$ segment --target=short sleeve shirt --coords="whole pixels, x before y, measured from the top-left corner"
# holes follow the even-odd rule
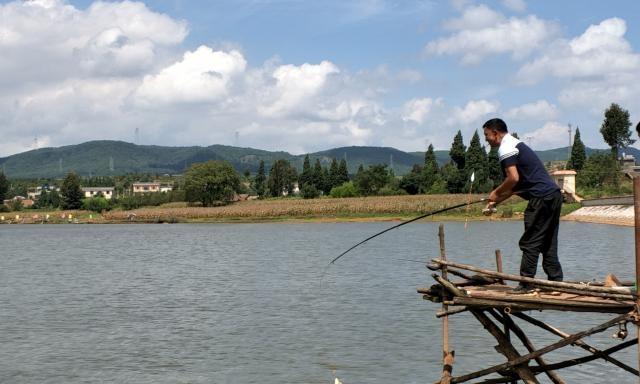
[[[519,174],[519,180],[514,189],[514,193],[528,200],[532,197],[544,197],[560,189],[556,183],[552,180],[541,161],[532,149],[522,142],[509,134],[506,134],[502,139],[501,143],[498,149],[499,158],[503,171],[509,166],[515,165]]]

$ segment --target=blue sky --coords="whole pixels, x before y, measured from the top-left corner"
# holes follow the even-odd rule
[[[637,22],[640,1],[398,1],[375,0],[314,2],[290,0],[214,1],[158,0],[142,2],[112,2],[38,0],[30,1],[0,1],[0,104],[0,157],[44,146],[58,146],[103,139],[134,141],[136,128],[140,144],[189,146],[223,144],[302,153],[349,145],[391,146],[406,151],[424,150],[428,144],[446,150],[459,129],[467,142],[487,118],[500,117],[536,150],[568,145],[568,125],[579,126],[584,143],[592,147],[606,147],[599,132],[604,110],[614,101],[630,112],[634,128],[640,115],[640,29]]]

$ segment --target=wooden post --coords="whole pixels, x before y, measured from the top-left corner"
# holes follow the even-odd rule
[[[501,273],[503,272],[502,257],[501,251],[500,249],[496,249],[495,251],[496,265],[497,272]],[[506,320],[503,325],[504,329],[504,333],[507,341],[510,341],[510,330],[508,326]],[[516,384],[518,380],[514,380],[510,382],[512,383],[510,384]],[[504,280],[500,279],[501,283],[505,285]],[[504,316],[506,317],[510,316],[506,313],[504,313]]]
[[[640,286],[640,177],[634,177],[633,181],[634,187],[634,206],[635,228],[635,255],[636,277],[636,295]],[[636,330],[639,341],[638,344],[638,366],[640,371],[640,324],[637,324]],[[636,316],[640,308],[640,297],[636,296]]]
[[[449,327],[448,316],[443,316],[443,327],[442,331],[443,341],[443,370],[440,383],[443,384],[449,384],[451,380],[454,358],[454,351],[450,351],[449,340]],[[440,249],[440,259],[446,262],[446,256],[444,234],[444,225],[440,223],[438,232]],[[441,270],[442,279],[447,280],[447,269],[445,265]],[[443,312],[448,312],[448,305],[444,303],[447,300],[443,300],[442,309]]]

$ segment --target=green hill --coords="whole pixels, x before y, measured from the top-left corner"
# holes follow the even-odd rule
[[[223,145],[179,147],[137,145],[120,141],[91,141],[85,143],[54,148],[43,148],[17,154],[0,159],[0,167],[9,178],[60,178],[72,170],[83,176],[97,176],[120,175],[131,173],[166,174],[181,174],[194,163],[212,160],[224,160],[229,162],[240,172],[257,172],[260,161],[264,161],[267,171],[276,159],[286,159],[301,171],[304,155],[293,155],[286,152],[275,152],[250,148],[243,148]],[[347,160],[349,172],[354,175],[359,165],[392,164],[396,175],[407,174],[414,164],[422,164],[424,160],[424,152],[405,152],[389,147],[367,147],[349,146],[309,154],[312,164],[318,158],[324,166],[328,165],[333,158]],[[566,160],[568,151],[567,147],[537,152],[544,162],[562,160]],[[448,150],[435,151],[438,163],[443,164],[449,161]],[[626,153],[640,158],[640,151],[634,148],[626,148]],[[587,155],[597,150],[587,148]]]

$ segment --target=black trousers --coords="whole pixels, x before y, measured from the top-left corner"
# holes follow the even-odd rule
[[[530,199],[524,214],[524,220],[525,230],[519,242],[519,246],[523,253],[520,270],[520,275],[527,277],[534,277],[536,273],[539,255],[542,254],[543,259],[542,263],[543,269],[547,275],[548,279],[552,281],[562,281],[563,277],[563,272],[558,257],[558,245],[557,240],[558,234],[559,220],[563,198],[560,190],[540,198],[533,197]]]

